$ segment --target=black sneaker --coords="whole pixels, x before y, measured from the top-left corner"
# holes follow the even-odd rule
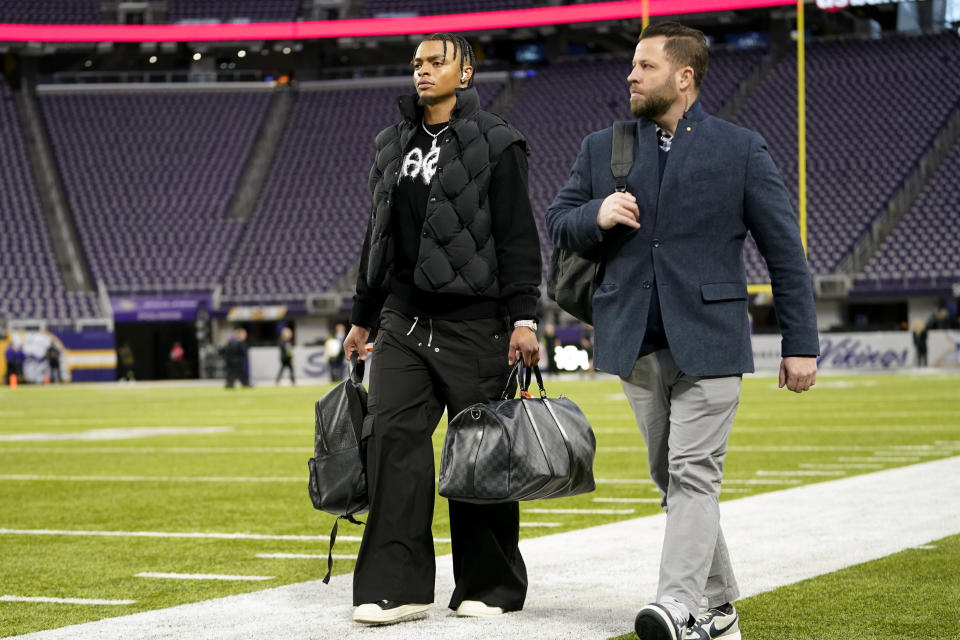
[[[685,634],[688,628],[689,619],[684,610],[683,606],[676,600],[670,600],[646,605],[639,612],[635,620],[635,630],[639,640],[685,640]]]
[[[715,639],[732,640],[742,640],[738,622],[738,615],[734,607],[728,604],[723,607],[709,609],[698,617],[695,624],[688,630],[684,640],[711,640]]]
[[[359,623],[372,625],[389,624],[424,617],[430,608],[431,604],[404,604],[394,601],[382,600],[375,603],[368,603],[355,607],[353,614],[353,620]]]

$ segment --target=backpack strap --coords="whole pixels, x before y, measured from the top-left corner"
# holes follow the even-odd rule
[[[626,179],[632,167],[636,126],[636,121],[618,121],[614,123],[612,145],[611,159],[610,163],[616,186],[616,191],[625,192],[627,188]]]
[[[336,539],[338,528],[339,519],[345,519],[354,524],[363,525],[364,522],[357,520],[351,515],[343,515],[336,518],[331,532],[329,545],[328,558],[328,570],[322,581],[325,585],[329,583],[331,577],[333,560],[332,553]]]

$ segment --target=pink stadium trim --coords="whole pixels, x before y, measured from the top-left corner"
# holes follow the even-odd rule
[[[359,19],[273,23],[178,25],[48,25],[0,24],[0,42],[186,42],[313,39],[343,37],[366,37],[451,31],[456,32],[636,18],[642,17],[642,3],[638,0],[622,1],[503,11],[395,18]],[[756,8],[793,4],[793,0],[649,0],[650,16]]]

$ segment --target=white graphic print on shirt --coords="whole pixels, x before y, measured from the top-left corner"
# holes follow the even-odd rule
[[[440,148],[432,146],[429,152],[424,157],[423,152],[420,148],[414,147],[405,157],[402,164],[401,178],[407,177],[415,180],[419,174],[425,184],[429,186],[433,177],[436,172]]]

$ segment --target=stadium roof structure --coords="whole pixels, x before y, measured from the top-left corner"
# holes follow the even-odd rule
[[[140,25],[60,25],[0,24],[0,42],[193,42],[314,39],[348,37],[370,37],[451,31],[460,32],[641,18],[645,16],[673,15],[771,7],[795,4],[794,0],[622,0],[611,2],[565,5],[525,9],[427,16],[271,23],[251,23]]]

